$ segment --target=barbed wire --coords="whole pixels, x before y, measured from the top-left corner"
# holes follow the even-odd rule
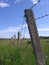
[[[47,15],[44,15],[40,17],[35,18],[35,20],[36,20],[49,16],[49,14],[45,14]]]
[[[25,34],[25,27],[24,29],[25,23],[25,18],[24,18],[21,25],[21,30],[20,31],[22,35],[22,38],[24,38]]]
[[[20,32],[22,32],[23,27],[24,23],[24,19],[21,24],[21,28]]]
[[[25,38],[26,31],[27,25],[26,20],[24,24],[25,25],[23,34],[23,38]]]
[[[37,3],[30,7],[30,9],[31,9],[39,3],[40,3],[40,0],[37,2]]]
[[[23,33],[22,38],[26,37],[25,36],[26,25],[24,29],[24,27],[26,20],[24,19],[21,25],[22,25],[21,28],[21,34],[23,30]],[[47,15],[44,15],[40,17],[35,18],[35,20],[36,20],[49,16],[49,14],[45,14]]]
[[[22,26],[26,25],[23,23],[27,20],[24,19],[22,23],[21,34],[23,30],[23,38],[25,35],[25,30],[26,26],[25,28]],[[39,17],[35,18],[35,20],[36,20],[49,16],[49,14],[45,14],[47,15],[43,15]],[[31,9],[39,3],[40,3],[41,0],[37,0],[39,1],[30,8]],[[23,15],[23,17],[24,17],[24,16]]]

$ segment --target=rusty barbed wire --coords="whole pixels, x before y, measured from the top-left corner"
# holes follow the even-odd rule
[[[38,2],[31,7],[29,8],[31,9],[39,3],[40,3],[40,0]]]
[[[35,20],[36,20],[49,16],[49,14],[45,14],[47,15],[44,15],[40,17],[35,18]]]

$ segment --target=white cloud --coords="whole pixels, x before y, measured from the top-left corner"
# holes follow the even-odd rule
[[[27,27],[27,24],[23,24],[23,26],[21,25],[18,27],[10,27],[6,29],[0,30],[0,33],[5,33],[12,32],[16,32],[20,30],[21,30],[22,26],[23,28]]]
[[[19,27],[11,27],[1,30],[0,31],[0,38],[10,38],[15,32],[17,35],[17,32],[21,31],[22,25],[19,25]],[[25,24],[24,23],[23,28],[27,27],[27,24]]]
[[[49,31],[49,28],[39,28],[38,31]]]
[[[26,28],[27,26],[27,24],[23,24],[23,26],[21,23],[20,27]]]
[[[0,38],[11,38],[12,35],[13,37],[14,33],[16,33],[22,28],[20,27],[9,27],[9,28],[1,30],[0,31]]]
[[[22,28],[18,27],[9,27],[9,28],[2,30],[0,30],[0,33],[7,33],[12,32],[16,32]]]
[[[15,0],[14,3],[17,3],[21,1],[22,0]]]
[[[21,31],[22,25],[19,25],[19,27],[10,27],[2,30],[0,30],[0,38],[10,38],[11,36],[13,36],[14,33],[16,33],[17,34],[18,31]],[[48,33],[49,32],[49,28],[38,28],[38,31],[40,36],[48,36],[49,35],[49,33]],[[30,38],[29,33],[25,33],[24,35],[25,35],[25,38]],[[27,28],[27,24],[25,24],[23,25],[23,28]],[[27,32],[27,31],[26,32]],[[48,31],[48,32],[47,31]]]
[[[0,7],[9,7],[11,5],[5,2],[0,2]]]
[[[32,4],[36,4],[37,2],[37,0],[30,0],[34,3]]]

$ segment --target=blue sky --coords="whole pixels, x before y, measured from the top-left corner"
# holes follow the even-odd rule
[[[24,14],[24,10],[27,9],[31,8],[30,7],[38,2],[38,0],[0,0],[0,38],[9,38],[15,34],[16,34],[16,37],[19,30],[20,32],[22,27],[22,22],[24,22],[23,27],[21,34],[25,36],[25,37],[29,37],[29,34],[28,29],[26,24],[25,26],[26,23],[24,21],[24,16],[23,18]],[[41,0],[39,4],[38,4],[33,8],[31,9],[35,12],[34,13],[35,18],[42,16],[46,14],[49,14],[49,0]],[[43,18],[42,19],[36,20],[37,27],[39,35],[42,36],[49,36],[49,16]],[[24,28],[25,30],[25,35],[24,32]]]

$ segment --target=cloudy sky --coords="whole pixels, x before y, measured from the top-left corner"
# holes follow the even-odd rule
[[[0,0],[0,38],[9,38],[13,35],[16,34],[16,37],[19,30],[20,31],[21,31],[21,34],[25,36],[25,37],[29,37],[29,33],[28,30],[27,25],[24,21],[24,19],[26,18],[22,17],[25,15],[24,10],[29,8],[35,4],[38,3],[38,0]],[[40,0],[39,4],[38,4],[33,8],[31,9],[35,12],[34,13],[35,18],[37,18],[46,14],[49,14],[49,0]],[[38,32],[40,36],[49,36],[49,16],[45,17],[41,19],[37,20],[36,21]],[[23,30],[22,28],[22,24],[24,22],[23,26]],[[25,29],[25,34],[24,32]],[[26,25],[25,26],[25,24],[26,24]],[[22,29],[22,31],[21,30]]]

